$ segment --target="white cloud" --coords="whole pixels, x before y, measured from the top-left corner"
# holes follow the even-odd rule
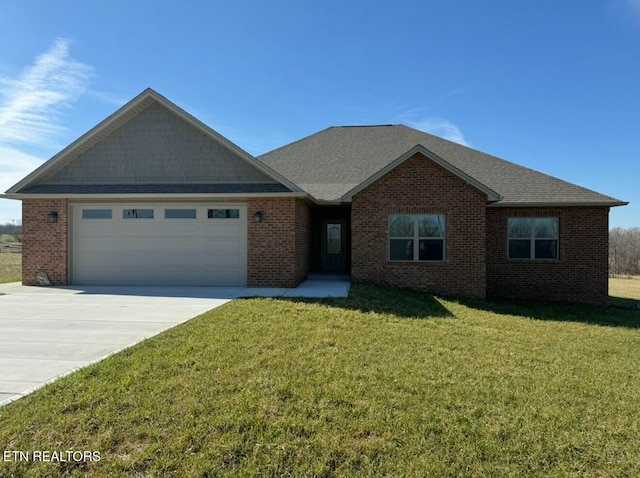
[[[60,123],[60,113],[71,105],[86,89],[92,74],[92,68],[71,58],[69,53],[70,41],[63,39],[56,39],[48,51],[40,55],[17,76],[12,78],[0,77],[0,193],[5,191],[43,163],[44,159],[24,151],[25,147],[37,147],[44,150],[56,146],[52,143],[56,134],[64,130]],[[0,223],[20,217],[20,204],[16,201],[2,201],[0,208]]]
[[[426,118],[426,119],[414,121],[415,120],[405,120],[406,124],[411,127],[443,138],[465,146],[470,146],[459,127],[447,120],[435,118]]]
[[[62,129],[58,121],[60,110],[66,108],[84,92],[92,75],[92,68],[69,57],[70,41],[58,38],[47,52],[37,57],[32,65],[28,67],[16,78],[0,78],[0,143],[9,144],[38,144],[47,139]]]

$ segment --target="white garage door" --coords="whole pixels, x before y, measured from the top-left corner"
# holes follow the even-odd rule
[[[72,283],[82,285],[186,285],[209,286],[240,286],[246,284],[247,250],[247,234],[246,205],[136,204],[111,205],[107,204],[73,205],[71,258]]]

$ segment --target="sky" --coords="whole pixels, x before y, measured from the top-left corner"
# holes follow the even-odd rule
[[[536,1],[488,0],[349,1],[237,0],[233,2],[176,0],[88,2],[23,0],[4,2],[0,19],[0,193],[7,189],[149,86],[252,154],[258,155],[327,128],[340,125],[405,124],[626,201],[630,205],[611,209],[610,227],[640,227],[640,0],[540,0]],[[20,219],[20,201],[0,199],[0,224]]]

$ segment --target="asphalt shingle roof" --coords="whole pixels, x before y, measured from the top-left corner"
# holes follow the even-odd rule
[[[420,145],[455,167],[502,196],[501,204],[526,205],[545,204],[570,205],[589,204],[609,206],[626,204],[619,200],[476,150],[403,125],[332,127],[258,157],[257,158],[319,200],[338,201],[347,193],[416,146]]]

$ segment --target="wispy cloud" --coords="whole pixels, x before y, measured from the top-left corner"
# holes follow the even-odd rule
[[[39,144],[61,130],[59,122],[60,111],[68,107],[85,90],[92,75],[92,68],[71,58],[69,52],[70,44],[69,40],[57,39],[47,52],[41,55],[16,78],[0,78],[0,144]]]
[[[56,39],[47,52],[40,55],[16,77],[0,77],[0,192],[5,191],[42,163],[44,159],[32,154],[36,150],[46,150],[56,146],[55,141],[57,134],[64,130],[61,124],[61,112],[69,107],[86,89],[93,74],[92,67],[70,58],[70,41],[63,39]],[[19,205],[3,201],[4,205],[0,209],[3,216],[19,217]],[[0,223],[10,218],[0,216]]]
[[[459,127],[446,119],[430,117],[418,119],[419,111],[415,109],[412,109],[396,116],[392,122],[396,123],[398,122],[414,128],[466,146],[470,146]]]
[[[640,0],[610,0],[608,7],[609,11],[614,13],[614,15],[629,19],[636,25],[640,20]]]

